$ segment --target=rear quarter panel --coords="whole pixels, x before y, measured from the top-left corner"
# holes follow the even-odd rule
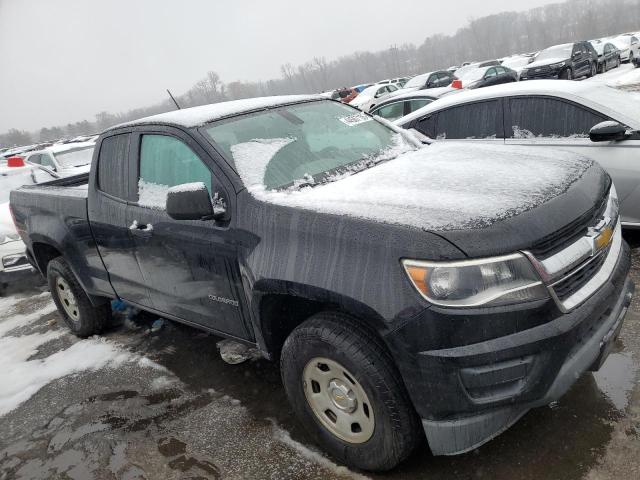
[[[34,186],[24,187],[11,193],[11,206],[19,232],[32,258],[37,250],[43,245],[55,248],[66,260],[86,292],[90,294],[114,296],[106,271],[98,253],[87,217],[87,186],[76,187]],[[40,271],[45,276],[47,271]]]

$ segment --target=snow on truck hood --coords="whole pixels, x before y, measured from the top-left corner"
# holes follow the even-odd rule
[[[483,145],[469,145],[452,143],[436,144],[403,154],[394,159],[337,181],[295,191],[266,191],[259,186],[248,186],[249,192],[260,201],[309,210],[434,231],[481,228],[533,209],[563,193],[592,166],[593,162],[570,152],[555,151],[551,154],[540,153],[539,149]]]

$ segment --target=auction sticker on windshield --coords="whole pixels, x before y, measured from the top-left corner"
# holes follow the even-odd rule
[[[368,116],[363,113],[355,113],[357,114],[349,115],[344,117],[338,118],[341,122],[349,126],[353,126],[373,120],[371,119],[373,118]]]

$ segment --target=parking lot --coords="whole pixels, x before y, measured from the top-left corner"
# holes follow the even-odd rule
[[[574,24],[572,37],[532,43],[541,6],[509,24],[520,25],[507,53],[497,20],[489,43],[475,20],[452,36],[373,52],[348,53],[328,62],[321,56],[298,66],[281,64],[279,79],[223,81],[214,69],[190,88],[167,82],[168,100],[116,114],[104,109],[92,121],[50,120],[35,113],[39,129],[0,133],[0,323],[0,480],[91,479],[344,479],[639,480],[640,471],[640,170],[633,161],[640,150],[640,32],[624,23],[611,36],[598,27],[588,41]],[[503,45],[497,50],[449,48],[457,37],[468,43]],[[591,23],[576,12],[573,24]]]
[[[0,419],[0,479],[95,478],[319,478],[362,478],[362,474],[339,467],[315,448],[289,410],[276,365],[260,359],[233,366],[223,362],[216,349],[217,337],[170,322],[152,330],[154,317],[121,314],[102,339],[77,340],[61,323],[43,284],[34,276],[15,286],[0,300],[3,313],[1,346],[2,354],[14,355],[13,372],[26,377],[27,386],[38,390]],[[640,299],[636,296],[614,352],[598,374],[585,374],[559,403],[531,411],[507,432],[473,452],[455,457],[432,457],[425,446],[384,478],[598,479],[602,478],[635,479],[640,471],[640,388],[637,383],[640,360]],[[640,282],[640,234],[626,236],[633,249],[633,279]],[[11,391],[0,399],[0,410],[15,401]],[[15,359],[17,350],[32,349],[20,360]],[[0,382],[12,381],[7,371],[0,373]]]

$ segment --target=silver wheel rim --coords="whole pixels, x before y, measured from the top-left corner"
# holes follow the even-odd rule
[[[72,320],[77,321],[79,320],[79,312],[76,299],[64,277],[58,276],[55,283],[58,297],[65,312]]]
[[[324,357],[315,357],[308,362],[303,371],[303,386],[306,399],[314,414],[326,429],[334,435],[344,441],[355,444],[363,443],[369,440],[373,434],[375,426],[375,421],[372,405],[364,389],[352,374],[345,368],[337,362]]]

